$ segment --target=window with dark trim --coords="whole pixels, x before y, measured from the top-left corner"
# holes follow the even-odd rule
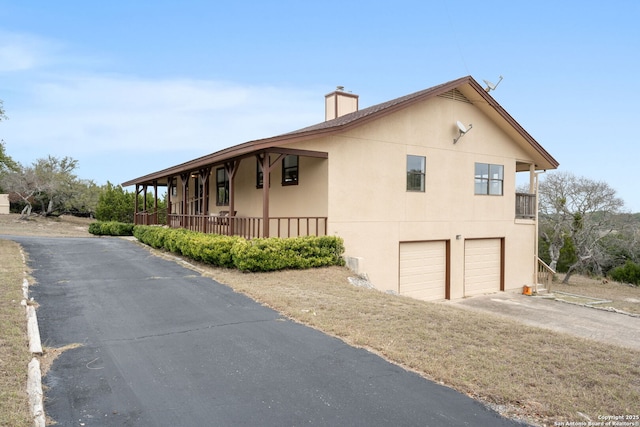
[[[426,157],[422,156],[407,155],[407,165],[406,170],[407,174],[406,189],[408,191],[421,192],[425,192]]]
[[[216,206],[227,206],[229,203],[229,181],[227,173],[224,167],[216,168]]]
[[[297,155],[288,155],[283,158],[282,163],[282,185],[298,185],[299,163],[299,159]]]
[[[172,179],[170,184],[171,190],[171,195],[172,197],[176,197],[177,195],[177,179],[175,178],[173,179]]]
[[[263,173],[261,165],[259,159],[256,159],[256,188],[263,188]]]
[[[475,163],[475,182],[474,191],[476,195],[503,195],[504,167],[503,165],[499,165],[479,163]]]

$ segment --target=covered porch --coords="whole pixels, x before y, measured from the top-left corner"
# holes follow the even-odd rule
[[[174,167],[123,183],[123,186],[135,185],[136,210],[133,223],[144,225],[161,225],[173,228],[183,228],[199,232],[241,236],[245,238],[315,236],[327,235],[327,182],[326,177],[328,153],[316,151],[275,147],[249,147],[237,146]],[[158,202],[162,189],[166,190],[166,209],[160,209]],[[151,191],[154,197],[147,197]]]
[[[516,174],[522,178],[526,177],[525,185],[520,185],[520,191],[516,191],[515,198],[515,219],[533,220],[537,221],[538,203],[537,197],[538,189],[539,175],[545,171],[536,171],[536,164],[523,162],[516,162]],[[518,176],[515,181],[518,182]]]

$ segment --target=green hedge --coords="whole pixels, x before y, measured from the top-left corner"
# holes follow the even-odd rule
[[[130,236],[133,235],[133,231],[134,225],[130,223],[125,223],[113,221],[99,221],[90,224],[88,229],[89,233],[96,235],[126,236]]]
[[[335,237],[322,237],[308,236],[282,239],[278,238],[268,238],[243,241],[233,246],[231,250],[236,268],[243,271],[271,271],[285,269],[302,269],[333,265],[342,265],[344,261],[341,256],[344,251],[342,240]]]
[[[640,265],[629,260],[623,265],[615,268],[610,271],[609,274],[612,279],[616,281],[636,285],[636,286],[640,285]]]
[[[199,233],[186,230],[146,226],[135,226],[133,233],[138,240],[155,248],[161,248],[214,266],[236,268],[242,271],[270,271],[286,269],[302,269],[334,265],[345,265],[342,256],[344,249],[342,238],[323,236],[320,237],[312,236],[282,239],[278,238],[268,238],[248,240],[241,237]]]

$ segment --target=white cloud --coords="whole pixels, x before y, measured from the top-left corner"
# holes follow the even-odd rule
[[[6,141],[8,154],[25,165],[48,155],[73,157],[79,161],[80,168],[92,164],[83,177],[90,179],[119,175],[119,168],[132,159],[158,158],[182,161],[251,140],[273,136],[318,122],[323,119],[323,92],[297,88],[248,85],[237,82],[182,78],[147,79],[110,72],[107,59],[92,53],[87,55],[75,53],[62,43],[34,35],[0,32],[0,95],[10,120],[1,122],[0,137]],[[154,171],[156,166],[146,164],[144,171]],[[126,176],[136,175],[129,164]]]
[[[5,32],[0,31],[0,72],[4,73],[9,72],[16,72],[34,69],[45,64],[51,60],[53,54],[60,49],[60,46],[48,40],[31,35]]]
[[[206,149],[214,144],[223,147],[251,139],[267,137],[323,120],[313,111],[321,111],[322,97],[319,93],[312,102],[310,93],[284,88],[243,86],[238,84],[185,79],[151,81],[118,76],[84,76],[40,83],[27,95],[30,100],[11,112],[11,127],[22,144],[37,146],[62,145],[74,151],[119,150],[133,151],[144,150],[178,150],[186,145]]]
[[[2,123],[1,134],[7,143],[7,152],[17,161],[26,164],[48,155],[69,156],[79,161],[82,177],[104,182],[108,179],[116,182],[157,170],[246,141],[272,136],[323,121],[324,93],[286,87],[248,86],[237,83],[181,79],[147,80],[124,76],[84,75],[78,77],[48,78],[24,89],[11,100],[10,120]],[[141,166],[139,170],[131,165],[136,163]]]

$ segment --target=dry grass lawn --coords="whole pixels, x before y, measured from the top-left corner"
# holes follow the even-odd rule
[[[408,369],[467,394],[486,403],[505,415],[540,425],[551,425],[561,421],[584,422],[588,416],[593,422],[603,415],[636,415],[640,410],[640,352],[525,326],[517,322],[437,303],[429,303],[348,285],[349,270],[337,267],[312,270],[245,274],[230,270],[212,268],[202,265],[192,265],[199,271],[298,321],[340,338],[352,345],[364,347]],[[601,296],[611,299],[640,298],[640,289],[617,284],[607,284]],[[36,223],[40,230],[51,230],[56,226]],[[0,217],[0,234],[16,234],[6,231]],[[594,283],[588,289],[596,295],[600,288]],[[173,255],[152,251],[159,255],[175,259]],[[581,293],[583,288],[572,288],[573,293]],[[16,370],[14,376],[22,378],[22,374]]]
[[[553,283],[552,288],[552,292],[561,292],[606,300],[610,302],[596,304],[597,307],[606,308],[610,307],[625,312],[640,315],[640,287],[628,285],[601,279],[594,279],[583,276],[571,276],[569,284],[561,284],[564,275],[558,275],[558,283]]]
[[[95,220],[85,218],[79,218],[66,215],[56,218],[47,218],[36,215],[32,215],[29,219],[25,220],[20,219],[20,215],[16,214],[11,214],[7,215],[0,215],[0,235],[4,234],[9,235],[36,236],[67,237],[89,237],[93,236],[88,232],[88,225]]]
[[[13,242],[0,240],[0,426],[7,426],[16,427],[33,425],[27,401],[26,385],[27,381],[27,366],[31,358],[28,348],[25,308],[19,304],[23,298],[22,291],[22,286],[24,274],[24,267],[19,245]]]

